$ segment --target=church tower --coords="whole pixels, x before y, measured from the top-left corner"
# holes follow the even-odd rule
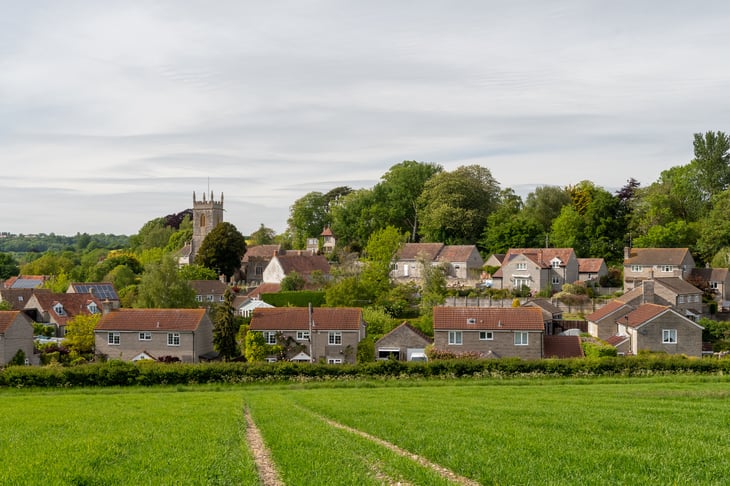
[[[193,192],[193,232],[190,262],[193,263],[198,252],[205,238],[219,223],[223,222],[223,207],[224,197],[222,192],[219,201],[215,201],[212,190],[210,196],[210,200],[206,200],[206,195],[204,192],[202,200],[197,200],[195,192]]]

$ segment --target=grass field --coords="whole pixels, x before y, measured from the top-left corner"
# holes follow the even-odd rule
[[[286,485],[434,484],[454,484],[434,464],[482,484],[727,484],[730,472],[727,456],[730,449],[730,379],[723,377],[677,377],[636,379],[461,381],[359,382],[295,385],[59,390],[0,390],[0,484],[260,484],[252,452],[246,440],[244,412],[248,409],[269,450],[281,478]],[[381,439],[423,459],[400,455],[376,440]]]

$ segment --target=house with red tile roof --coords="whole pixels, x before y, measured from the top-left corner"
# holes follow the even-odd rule
[[[677,277],[664,277],[645,280],[631,290],[622,295],[619,299],[624,303],[635,306],[645,303],[671,306],[684,315],[693,320],[698,320],[703,314],[702,291],[688,282]]]
[[[608,275],[608,271],[604,258],[578,258],[578,281],[589,283],[598,283],[601,277]]]
[[[681,354],[698,357],[702,357],[702,333],[703,327],[684,316],[671,307],[654,304],[643,304],[617,320],[618,336],[625,336],[629,338],[631,354],[637,354],[641,351],[664,352],[670,354]]]
[[[458,279],[464,281],[475,281],[479,280],[484,264],[484,262],[475,245],[446,245],[442,243],[405,243],[397,254],[392,265],[391,277],[395,279],[422,279],[422,266],[424,262],[431,265],[445,264],[447,278]]]
[[[321,255],[315,255],[305,251],[285,251],[274,256],[264,270],[263,277],[263,283],[280,283],[287,276],[295,272],[304,278],[310,286],[315,283],[317,273],[323,278],[329,278],[330,272],[330,267],[329,263],[325,257]]]
[[[213,346],[213,324],[205,309],[127,309],[123,308],[106,313],[102,316],[94,331],[96,353],[105,355],[110,359],[118,359],[126,361],[134,361],[151,357],[158,359],[176,359],[189,364],[216,357]]]
[[[579,277],[579,265],[577,257],[572,248],[513,248],[508,250],[503,260],[502,266],[494,274],[492,278],[494,288],[517,289],[529,288],[534,294],[548,288],[553,291],[561,291],[563,284],[576,282]]]
[[[366,327],[360,308],[328,308],[284,307],[280,308],[254,308],[249,330],[263,333],[267,345],[285,344],[289,351],[285,358],[286,360],[303,362],[325,362],[331,364],[355,363],[358,344],[365,337]],[[271,354],[267,359],[274,361],[282,357]]]
[[[77,315],[91,315],[101,313],[104,305],[101,299],[92,294],[86,293],[66,293],[36,292],[28,299],[23,311],[36,322],[55,326],[57,330],[57,337],[65,337],[67,323]]]
[[[375,354],[376,360],[382,360],[393,359],[401,361],[426,361],[425,348],[433,343],[433,339],[426,335],[418,329],[405,322],[404,322],[375,342]]]
[[[29,288],[21,289],[12,289],[0,288],[0,302],[6,302],[11,306],[11,310],[23,310],[31,296],[36,292],[50,292],[50,289],[33,289]]]
[[[32,289],[39,288],[51,277],[43,275],[21,275],[8,278],[3,283],[4,288],[11,289]]]
[[[74,282],[69,284],[69,286],[66,291],[68,293],[88,293],[92,294],[98,298],[103,302],[109,302],[112,309],[116,309],[120,307],[121,303],[118,295],[112,283],[110,282]]]
[[[33,322],[27,315],[20,311],[0,311],[0,366],[4,366],[14,358],[20,349],[24,354],[28,364],[39,364],[34,354],[34,339]]]
[[[624,247],[624,290],[628,291],[640,285],[642,281],[663,277],[676,277],[686,280],[695,266],[695,262],[688,248],[636,248]]]
[[[325,253],[329,253],[333,252],[336,246],[336,239],[330,227],[326,227],[319,236],[322,238],[323,242],[322,248]]]
[[[502,308],[462,307],[448,307],[436,306],[433,311],[434,346],[437,350],[460,354],[474,354],[484,357],[519,357],[525,359],[538,359],[543,357],[543,343],[544,325],[542,311],[536,307]]]
[[[607,340],[618,333],[618,329],[617,320],[627,314],[633,311],[634,307],[627,304],[620,299],[613,299],[597,310],[585,317],[588,322],[588,333],[603,340]]]

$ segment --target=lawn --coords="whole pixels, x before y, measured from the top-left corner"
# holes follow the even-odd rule
[[[572,379],[351,382],[322,384],[171,387],[37,391],[0,390],[0,484],[260,484],[250,449],[246,443],[244,412],[247,406],[267,445],[280,476],[286,485],[331,484],[454,484],[426,464],[432,463],[483,484],[724,484],[730,476],[726,455],[730,449],[730,379],[723,377],[678,376],[628,379]],[[393,451],[375,440],[381,439],[421,457],[421,463]],[[369,434],[365,436],[334,426],[333,422]]]

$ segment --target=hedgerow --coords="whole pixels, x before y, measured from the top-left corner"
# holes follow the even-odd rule
[[[306,364],[289,362],[269,363],[210,363],[196,364],[145,362],[134,363],[111,360],[107,362],[81,365],[72,367],[48,366],[10,366],[0,371],[0,387],[79,387],[177,385],[221,383],[278,382],[355,379],[494,377],[512,377],[535,376],[558,377],[613,376],[642,376],[658,374],[725,374],[730,372],[730,359],[693,358],[667,355],[640,355],[629,357],[603,357],[599,358],[524,360],[518,358],[434,360],[426,363],[389,360],[351,365]]]

